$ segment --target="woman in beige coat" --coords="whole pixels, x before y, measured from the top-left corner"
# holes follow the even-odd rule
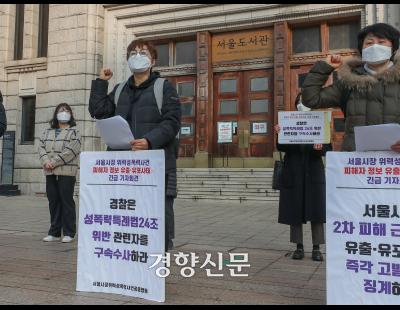
[[[49,202],[51,224],[48,235],[42,240],[46,242],[61,240],[61,232],[63,232],[63,237],[62,242],[73,242],[76,232],[76,217],[75,204],[73,196],[80,151],[81,147],[81,137],[76,125],[71,107],[65,103],[61,103],[56,108],[52,119],[50,122],[50,128],[44,130],[39,142],[38,152],[41,163],[46,179],[46,191]]]

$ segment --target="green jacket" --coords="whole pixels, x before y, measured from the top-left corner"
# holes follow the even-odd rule
[[[328,87],[323,87],[329,76],[335,69],[324,61],[319,61],[312,67],[305,80],[302,87],[302,100],[303,104],[311,108],[321,108],[340,107],[345,115],[345,132],[342,147],[342,151],[355,151],[354,127],[358,126],[373,125],[387,123],[400,123],[400,64],[399,57],[396,57],[393,66],[385,71],[375,75],[370,75],[364,68],[364,64],[360,58],[354,58],[344,63],[338,70],[338,80]]]

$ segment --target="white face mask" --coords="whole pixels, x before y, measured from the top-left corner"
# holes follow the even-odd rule
[[[371,46],[363,49],[362,52],[362,60],[366,62],[368,64],[378,64],[383,63],[390,59],[392,55],[392,47],[378,44],[375,44]]]
[[[311,109],[303,105],[301,101],[297,106],[297,110],[302,112],[306,112],[311,111]]]
[[[150,58],[148,56],[144,55],[143,56],[138,53],[137,55],[133,56],[131,56],[128,60],[128,64],[130,69],[132,73],[140,72],[144,72],[150,68],[151,64]]]
[[[65,111],[57,113],[57,120],[61,123],[65,123],[69,122],[71,118],[71,114],[68,112]]]

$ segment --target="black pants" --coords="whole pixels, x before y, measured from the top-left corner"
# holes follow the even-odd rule
[[[49,208],[50,212],[51,224],[48,234],[57,237],[61,237],[61,230],[63,231],[63,235],[66,236],[74,237],[76,233],[76,218],[75,203],[73,197],[74,187],[76,180],[76,178],[72,176],[60,176],[50,175],[46,177],[46,191],[49,202]]]
[[[175,236],[174,213],[173,209],[174,197],[172,196],[166,196],[165,203],[165,249],[166,253],[169,249],[172,249],[173,244],[172,240]]]

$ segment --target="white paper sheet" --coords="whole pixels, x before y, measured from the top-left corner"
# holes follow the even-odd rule
[[[354,127],[355,137],[356,151],[380,151],[391,150],[391,146],[400,140],[400,124],[394,123],[389,123],[391,124],[386,124],[366,126],[358,126]]]
[[[134,140],[134,137],[132,133],[129,125],[125,119],[118,115],[113,117],[105,119],[100,119],[96,120],[96,125],[100,132],[100,134],[106,145],[115,150],[120,150],[131,149],[130,141]]]

